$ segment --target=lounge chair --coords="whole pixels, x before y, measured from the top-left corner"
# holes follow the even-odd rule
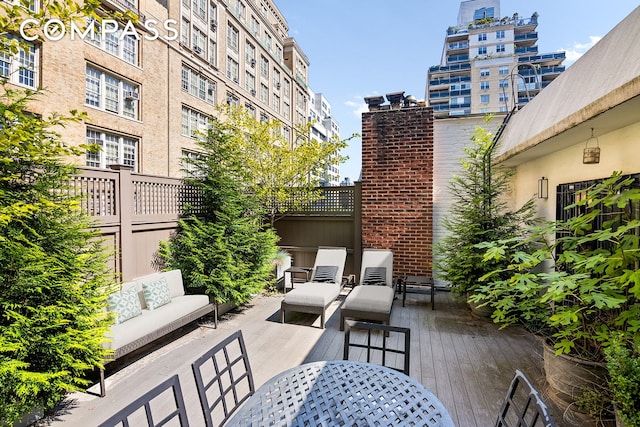
[[[395,289],[393,281],[393,252],[389,250],[369,249],[363,249],[362,264],[359,285],[355,287],[345,299],[340,311],[340,331],[344,330],[345,319],[349,318],[357,320],[376,321],[389,325],[392,306],[395,295]]]
[[[286,294],[281,304],[281,323],[285,323],[285,312],[290,311],[317,314],[321,315],[321,326],[324,330],[326,309],[339,295],[342,287],[342,277],[347,253],[345,248],[336,248],[320,247],[317,252],[313,270],[311,274],[311,281],[303,284],[299,284],[292,290]]]

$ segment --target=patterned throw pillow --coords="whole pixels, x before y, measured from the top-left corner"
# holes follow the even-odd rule
[[[116,314],[117,316],[115,320],[118,324],[142,314],[142,309],[136,288],[133,288],[126,291],[110,295],[107,300],[108,304],[108,309]]]
[[[314,282],[327,282],[336,283],[336,276],[338,268],[337,266],[317,266],[314,273],[313,277],[311,281]]]
[[[361,284],[366,285],[377,285],[386,286],[386,267],[365,267],[364,277]]]
[[[171,302],[170,293],[167,281],[165,277],[161,277],[160,279],[147,283],[143,283],[142,288],[145,301],[148,309],[152,310],[168,303]]]

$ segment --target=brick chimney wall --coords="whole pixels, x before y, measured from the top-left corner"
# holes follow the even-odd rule
[[[362,247],[394,250],[394,276],[401,277],[407,274],[432,276],[433,186],[433,111],[431,107],[417,106],[365,112],[362,119]]]

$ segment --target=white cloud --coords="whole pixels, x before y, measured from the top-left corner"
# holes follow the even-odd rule
[[[603,37],[597,36],[590,36],[590,42],[586,43],[575,43],[573,47],[566,49],[561,49],[566,51],[566,57],[567,65],[571,64],[577,60]]]
[[[347,101],[343,104],[351,109],[353,114],[359,118],[361,117],[362,113],[366,112],[368,111],[368,107],[366,103],[365,103],[363,99],[358,97],[359,102],[353,101]]]

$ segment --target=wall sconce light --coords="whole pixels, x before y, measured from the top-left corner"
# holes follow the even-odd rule
[[[538,181],[538,198],[541,199],[547,199],[548,197],[548,179],[544,177],[541,177]]]
[[[583,153],[583,164],[598,164],[600,159],[600,149],[598,139],[594,135],[594,130],[595,129],[591,128],[591,134],[590,138],[586,142],[586,144]]]

